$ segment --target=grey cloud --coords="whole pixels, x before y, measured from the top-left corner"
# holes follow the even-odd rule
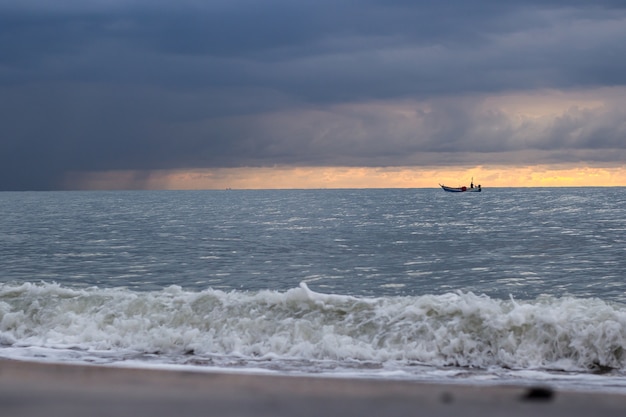
[[[542,150],[549,160],[566,159],[568,148],[580,159],[579,150],[591,150],[589,160],[614,160],[622,154],[597,151],[624,148],[624,113],[617,105],[606,109],[571,111],[547,125],[517,125],[497,111],[485,112],[472,105],[473,97],[544,88],[564,90],[626,84],[626,7],[620,1],[518,1],[500,2],[372,0],[354,1],[237,1],[207,2],[103,1],[89,2],[24,0],[0,5],[0,189],[55,188],[66,171],[131,170],[287,164],[380,166],[433,163],[448,164],[466,160],[515,160],[509,153],[519,151],[520,156]],[[382,111],[341,113],[351,105],[373,101],[413,100],[430,104],[430,112],[417,109],[413,120]]]

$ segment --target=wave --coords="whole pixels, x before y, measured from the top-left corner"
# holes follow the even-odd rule
[[[244,357],[258,360],[357,361],[378,363],[399,362],[433,366],[456,366],[478,368],[538,369],[576,371],[625,368],[626,308],[596,299],[542,297],[531,301],[497,300],[486,296],[460,292],[412,297],[364,298],[313,292],[303,283],[297,288],[282,292],[268,290],[255,292],[214,290],[188,291],[175,285],[155,292],[138,292],[120,288],[108,289],[98,288],[74,289],[51,283],[25,283],[20,285],[0,284],[0,344],[4,347],[71,349],[91,351],[130,351],[155,354]]]

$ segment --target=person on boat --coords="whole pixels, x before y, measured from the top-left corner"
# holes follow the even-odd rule
[[[471,190],[472,189],[474,188],[473,179],[472,180],[470,186]]]

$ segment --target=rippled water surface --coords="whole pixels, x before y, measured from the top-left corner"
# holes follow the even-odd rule
[[[313,289],[352,295],[415,295],[459,290],[484,293],[494,297],[532,299],[541,294],[599,297],[606,300],[624,301],[626,285],[626,190],[622,188],[550,188],[542,189],[487,189],[482,193],[455,194],[434,190],[341,190],[100,192],[0,193],[0,241],[3,282],[50,281],[71,285],[123,286],[140,290],[156,289],[173,284],[192,289],[291,289],[304,281]]]
[[[480,193],[449,194],[437,189],[208,191],[0,193],[0,357],[142,366],[188,366],[210,369],[262,370],[269,372],[466,381],[544,381],[626,391],[626,188],[488,189]]]

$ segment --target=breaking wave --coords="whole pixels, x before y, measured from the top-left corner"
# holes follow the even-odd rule
[[[76,289],[49,283],[27,283],[20,285],[0,284],[0,347],[5,348],[30,348],[71,349],[83,351],[128,351],[161,355],[224,356],[262,360],[351,361],[383,364],[397,362],[434,366],[581,371],[604,369],[624,369],[625,363],[626,310],[623,306],[592,299],[542,297],[531,301],[500,300],[463,292],[419,296],[367,298],[316,293],[303,284],[289,291],[227,292],[218,290],[188,291],[176,286],[153,292],[137,292],[122,288],[108,289],[98,288]]]

